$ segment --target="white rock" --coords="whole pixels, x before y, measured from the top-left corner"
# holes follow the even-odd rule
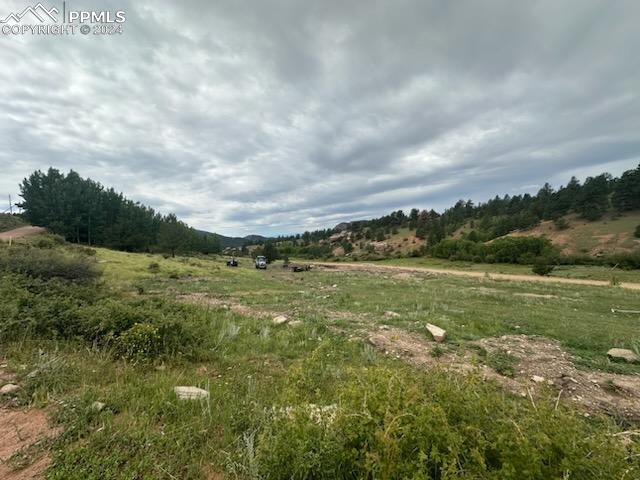
[[[13,393],[19,390],[21,388],[17,385],[9,383],[0,388],[0,395],[5,395]]]
[[[292,321],[291,321],[287,324],[291,327],[296,327],[301,325],[304,323],[300,320],[294,320]]]
[[[630,350],[626,349],[616,348],[612,348],[606,353],[610,358],[614,360],[623,360],[629,363],[640,363],[640,357]]]
[[[274,325],[281,325],[286,323],[290,320],[284,315],[279,315],[275,317],[274,317],[272,321]]]
[[[441,343],[445,340],[446,336],[446,331],[443,329],[435,325],[429,323],[425,326],[429,332],[433,337],[436,342]]]
[[[385,317],[392,318],[398,317],[401,315],[396,312],[392,311],[385,311],[384,314]]]
[[[96,401],[92,403],[91,408],[93,410],[99,412],[103,410],[106,406],[106,404],[102,402],[98,401]]]
[[[175,386],[174,391],[180,400],[193,400],[204,399],[209,397],[209,392],[203,389],[197,387],[191,386]]]
[[[532,381],[536,383],[541,383],[545,381],[545,378],[541,376],[535,375],[534,374],[531,378]]]

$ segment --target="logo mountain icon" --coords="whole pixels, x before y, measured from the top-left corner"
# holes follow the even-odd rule
[[[35,17],[39,22],[44,23],[48,19],[52,20],[53,22],[57,22],[57,18],[53,15],[56,15],[60,12],[54,7],[48,10],[39,2],[36,6],[29,6],[24,9],[21,13],[10,13],[4,20],[0,20],[0,23],[7,23],[11,20],[18,23],[29,13]]]

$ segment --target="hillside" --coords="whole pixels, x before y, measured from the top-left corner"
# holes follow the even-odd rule
[[[240,248],[245,245],[249,243],[254,243],[263,242],[268,239],[260,235],[248,235],[244,237],[234,237],[226,236],[221,234],[209,232],[204,230],[196,230],[200,233],[208,235],[212,235],[218,239],[222,248]]]
[[[0,214],[0,232],[3,232],[17,228],[27,225],[22,219],[22,218],[16,215],[4,214]]]
[[[640,247],[640,238],[634,237],[634,231],[640,223],[640,210],[621,214],[608,213],[599,220],[590,222],[580,218],[575,213],[564,217],[567,226],[563,229],[558,229],[553,221],[543,221],[537,226],[530,229],[510,233],[506,236],[543,236],[547,238],[566,255],[575,254],[583,254],[595,256],[632,251]]]

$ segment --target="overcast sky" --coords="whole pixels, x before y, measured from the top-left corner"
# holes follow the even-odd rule
[[[640,163],[640,1],[446,1],[406,0],[320,1],[280,0],[71,2],[71,8],[124,9],[127,17],[122,36],[0,36],[0,195],[18,194],[20,180],[36,169],[73,169],[165,213],[173,212],[195,227],[227,234],[276,234],[332,226],[343,220],[366,218],[413,207],[443,209],[462,197],[482,201],[496,194],[534,192],[547,180],[558,186],[574,174],[581,178],[607,170],[615,175]],[[2,1],[0,18],[30,3]],[[42,4],[61,8],[61,1]]]

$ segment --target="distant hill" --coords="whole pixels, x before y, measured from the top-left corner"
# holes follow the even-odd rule
[[[198,232],[215,236],[219,239],[222,248],[240,248],[246,244],[250,244],[267,240],[267,237],[259,235],[248,235],[244,237],[231,237],[223,235],[202,230],[198,230]]]

